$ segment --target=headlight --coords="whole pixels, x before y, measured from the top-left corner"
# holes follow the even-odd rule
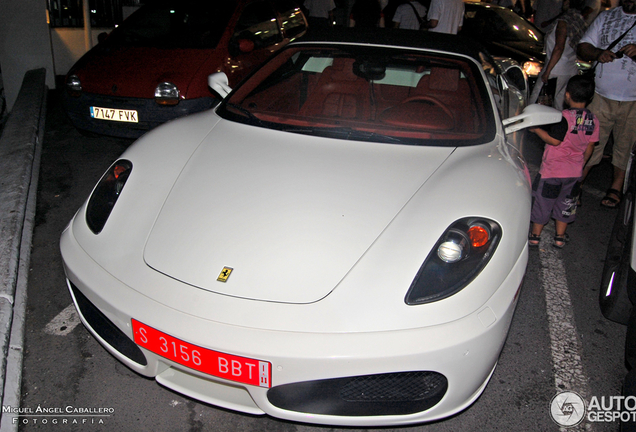
[[[541,63],[534,61],[528,61],[523,64],[523,69],[529,77],[537,77],[540,72],[542,68],[542,67]]]
[[[463,218],[452,224],[442,235],[416,275],[406,295],[405,302],[410,305],[415,305],[437,301],[453,295],[465,287],[481,272],[492,256],[497,246],[501,236],[501,227],[493,221],[481,218]]]
[[[67,91],[70,95],[75,97],[79,97],[82,90],[81,82],[78,76],[73,74],[68,76],[66,81],[66,85]]]
[[[155,100],[157,104],[162,105],[175,105],[179,103],[179,97],[180,93],[177,87],[173,84],[169,82],[163,82],[158,85],[155,90]]]
[[[87,205],[86,220],[89,227],[95,234],[99,234],[103,228],[132,170],[132,162],[125,160],[119,160],[113,164],[100,180],[92,194]]]

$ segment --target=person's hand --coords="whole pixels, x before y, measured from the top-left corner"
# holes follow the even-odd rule
[[[619,58],[625,55],[633,59],[635,59],[636,53],[636,45],[632,44],[628,44],[621,48],[617,53],[617,58]]]
[[[542,75],[541,80],[544,84],[548,84],[547,83],[550,77],[549,76],[549,72],[546,72]]]
[[[619,57],[614,53],[608,50],[603,50],[599,55],[596,60],[600,63],[608,63],[613,61]]]

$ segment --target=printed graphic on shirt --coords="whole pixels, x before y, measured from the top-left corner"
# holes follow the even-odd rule
[[[607,47],[615,40],[631,27],[635,20],[627,20],[622,12],[621,8],[615,8],[608,16],[604,25],[599,30],[599,39],[601,47]],[[625,45],[636,43],[636,29],[632,29],[617,45],[612,51],[617,51]]]
[[[572,125],[572,129],[569,133],[576,134],[582,131],[586,135],[592,135],[594,131],[594,117],[590,110],[585,109],[583,110],[577,110],[574,124]]]

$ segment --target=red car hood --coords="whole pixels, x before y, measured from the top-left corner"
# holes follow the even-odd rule
[[[154,98],[154,92],[157,84],[166,81],[173,83],[179,88],[182,97],[188,98],[201,97],[210,95],[196,95],[187,93],[194,79],[199,79],[198,72],[215,52],[209,49],[164,49],[144,47],[122,47],[92,52],[74,73],[80,78],[84,92],[122,97],[149,98]],[[205,80],[207,75],[199,78]]]

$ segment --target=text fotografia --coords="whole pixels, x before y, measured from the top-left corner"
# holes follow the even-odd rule
[[[92,425],[105,424],[104,418],[100,417],[97,418],[93,417],[85,418],[70,417],[72,418],[62,417],[42,417],[33,416],[29,417],[14,417],[11,424],[18,425],[38,424],[43,425]]]
[[[585,420],[590,423],[629,422],[636,422],[636,396],[592,396],[587,404],[580,395],[574,392],[567,391],[557,394],[552,400],[550,408],[550,413],[554,421],[561,426],[570,427],[577,425]]]

